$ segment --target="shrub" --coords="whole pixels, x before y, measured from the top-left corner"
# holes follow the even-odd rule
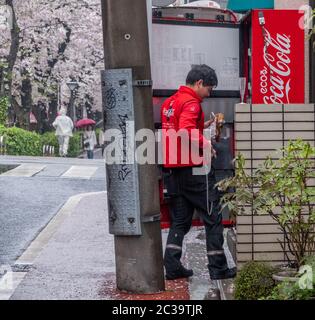
[[[10,155],[41,156],[43,151],[43,146],[46,145],[55,146],[55,156],[58,156],[59,144],[54,132],[47,132],[42,135],[40,135],[34,132],[30,132],[20,128],[14,127],[10,128],[6,128],[0,125],[0,135],[5,136],[6,146],[6,153]],[[70,139],[68,153],[68,157],[77,157],[82,151],[81,135],[77,131]]]
[[[2,126],[0,128],[0,135],[5,135],[6,146],[6,150],[7,154],[12,155],[18,155],[39,156],[42,154],[42,147],[41,138],[39,134],[32,132],[27,131],[16,127],[6,128]]]
[[[82,151],[81,135],[79,132],[75,132],[72,137],[71,137],[69,142],[68,157],[77,157]],[[46,133],[42,135],[42,145],[47,145],[54,146],[55,150],[55,156],[59,156],[59,145],[58,140],[55,134],[55,132],[46,132]]]
[[[265,263],[261,262],[249,261],[251,262],[246,263],[238,273],[237,277],[235,281],[235,299],[240,300],[256,300],[263,297],[267,296],[271,293],[273,288],[275,287],[275,283],[272,277],[273,274],[277,269]]]
[[[75,157],[79,156],[82,151],[82,143],[81,134],[78,132],[77,132],[72,135],[74,136],[70,138],[68,154],[68,157]]]
[[[315,291],[313,288],[312,290],[308,289],[301,289],[297,283],[287,282],[289,281],[284,281],[278,285],[274,288],[269,296],[264,299],[260,299],[263,300],[313,300],[315,296]]]
[[[55,156],[58,156],[59,152],[59,146],[57,138],[54,132],[46,132],[41,136],[42,142],[43,147],[45,145],[53,146],[55,151]]]

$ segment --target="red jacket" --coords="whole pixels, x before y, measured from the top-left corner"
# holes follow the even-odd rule
[[[203,136],[204,122],[204,114],[201,105],[202,100],[191,88],[182,85],[177,92],[163,103],[161,107],[162,135],[163,157],[163,165],[168,168],[175,167],[200,166],[203,161],[203,148],[210,148],[210,142]]]

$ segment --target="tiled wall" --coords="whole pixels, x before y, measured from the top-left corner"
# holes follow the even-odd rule
[[[315,108],[313,104],[307,105],[259,105],[237,104],[235,108],[235,145],[236,151],[245,155],[247,172],[250,173],[270,154],[276,160],[280,155],[275,151],[286,145],[290,139],[302,138],[313,146],[315,145]],[[246,215],[237,217],[237,261],[240,266],[245,262],[251,260],[269,261],[275,263],[281,263],[287,261],[285,254],[280,246],[277,239],[283,240],[284,236],[279,229],[277,224],[269,215],[252,216],[250,206],[246,211]]]

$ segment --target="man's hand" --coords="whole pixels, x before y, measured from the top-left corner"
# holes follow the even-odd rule
[[[209,120],[204,123],[204,128],[206,129],[215,121],[215,117],[214,119],[211,119]]]

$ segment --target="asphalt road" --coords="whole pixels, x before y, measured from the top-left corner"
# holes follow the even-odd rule
[[[91,179],[69,179],[40,175],[28,178],[24,177],[8,177],[0,175],[0,265],[5,264],[12,265],[39,233],[55,215],[62,206],[71,196],[82,193],[102,191],[105,190],[105,181],[103,177]]]

